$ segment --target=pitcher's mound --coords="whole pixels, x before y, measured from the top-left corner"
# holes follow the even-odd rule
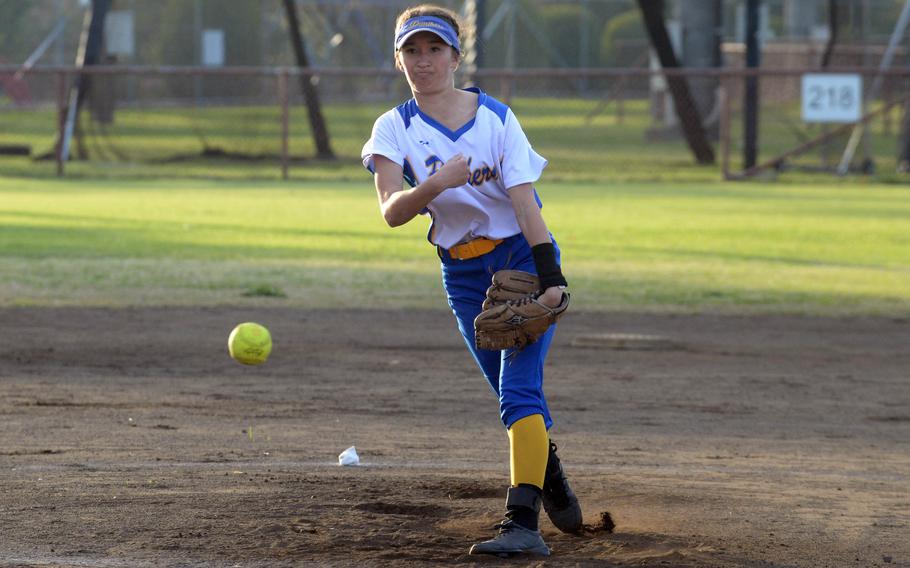
[[[603,348],[619,350],[677,350],[685,348],[682,343],[663,336],[640,334],[606,333],[602,334],[578,335],[571,342],[572,347],[584,347]]]

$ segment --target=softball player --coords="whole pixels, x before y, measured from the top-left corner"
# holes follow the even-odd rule
[[[539,274],[543,291],[540,300],[551,307],[559,306],[566,283],[559,265],[560,252],[541,215],[541,204],[533,186],[548,162],[533,150],[510,108],[478,89],[455,89],[453,77],[461,58],[457,15],[441,7],[424,5],[402,11],[396,23],[395,66],[405,74],[414,97],[379,117],[362,151],[363,165],[373,173],[382,215],[392,228],[406,223],[423,213],[432,219],[428,235],[441,260],[442,279],[449,303],[467,345],[499,400],[500,415],[509,435],[511,483],[506,498],[506,517],[494,539],[471,546],[470,553],[507,555],[523,552],[550,555],[537,527],[541,503],[556,527],[569,533],[581,530],[582,514],[547,434],[552,422],[542,388],[544,362],[556,327],[519,353],[482,350],[475,347],[473,321],[479,313],[493,273],[502,269],[517,269]]]

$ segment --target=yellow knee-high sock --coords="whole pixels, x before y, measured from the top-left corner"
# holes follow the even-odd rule
[[[543,416],[539,413],[522,418],[511,425],[508,431],[510,442],[510,457],[511,485],[528,484],[543,488],[545,473],[549,452],[549,439]]]

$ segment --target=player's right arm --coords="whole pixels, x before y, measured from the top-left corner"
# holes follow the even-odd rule
[[[466,158],[460,154],[453,156],[434,174],[413,188],[403,189],[403,170],[402,166],[379,154],[373,156],[375,172],[374,178],[382,216],[390,227],[397,227],[408,222],[420,213],[434,198],[447,189],[464,185],[468,182],[470,174]]]

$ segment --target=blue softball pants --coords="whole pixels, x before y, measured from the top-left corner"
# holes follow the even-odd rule
[[[499,400],[501,422],[509,429],[517,420],[536,414],[542,414],[548,430],[553,424],[543,392],[543,371],[545,361],[556,327],[552,326],[539,340],[516,353],[512,350],[497,351],[477,349],[474,338],[474,320],[480,311],[494,272],[505,269],[515,269],[537,274],[530,246],[522,233],[506,238],[492,251],[482,256],[466,260],[452,259],[446,250],[440,249],[442,280],[449,304],[456,318],[458,326],[467,346]],[[558,262],[560,257],[559,247],[554,243]]]

